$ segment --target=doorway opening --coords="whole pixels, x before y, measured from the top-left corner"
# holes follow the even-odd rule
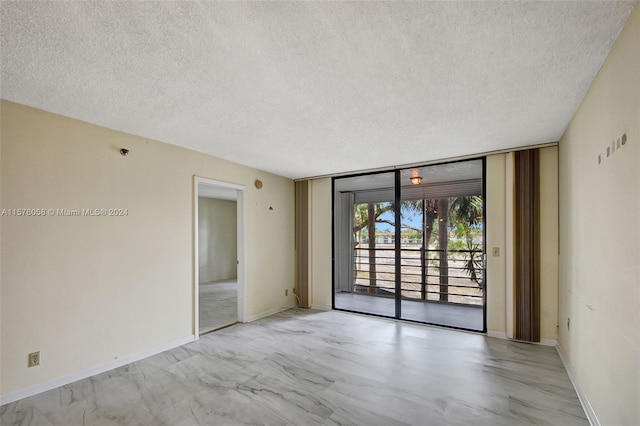
[[[245,304],[244,261],[244,231],[244,186],[198,177],[194,177],[194,321],[194,335],[198,336],[244,321]]]
[[[346,177],[334,178],[334,265],[333,308],[337,309],[477,331],[486,331],[486,303],[484,221],[484,159],[478,159]]]

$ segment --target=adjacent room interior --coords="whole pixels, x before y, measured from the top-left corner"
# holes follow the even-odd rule
[[[198,187],[198,290],[199,322],[198,331],[200,335],[234,324],[238,321],[238,225],[237,221],[238,213],[238,190],[199,182]]]
[[[640,425],[640,52],[640,8],[635,1],[544,2],[1,2],[0,7],[0,421],[3,425],[150,424],[469,424]]]

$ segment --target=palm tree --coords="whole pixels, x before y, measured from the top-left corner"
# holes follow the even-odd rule
[[[483,208],[483,201],[481,196],[461,196],[452,199],[450,209],[452,218],[454,222],[461,221],[470,225],[475,225],[482,222]]]
[[[427,262],[427,254],[429,249],[434,228],[435,220],[437,216],[437,200],[433,199],[423,199],[421,200],[414,200],[404,201],[402,204],[403,211],[409,214],[418,212],[422,214],[422,229],[418,230],[422,237],[421,254],[420,258],[421,268],[421,299],[425,301],[427,294],[427,288],[429,262]]]
[[[376,262],[376,234],[375,229],[376,223],[385,223],[392,224],[391,222],[380,218],[385,212],[393,211],[394,207],[392,203],[368,203],[364,204],[357,204],[354,209],[354,225],[353,230],[354,234],[359,234],[363,228],[367,229],[369,268],[369,283],[370,291],[376,292],[377,281]]]
[[[439,291],[440,295],[440,301],[448,301],[448,284],[449,278],[448,255],[448,230],[449,208],[449,198],[441,198],[437,200],[438,216],[439,220],[438,237],[439,263],[439,281],[440,287]]]
[[[369,291],[377,285],[376,268],[376,254],[375,250],[376,246],[376,238],[375,225],[376,221],[375,210],[375,204],[369,203],[367,207],[367,213],[368,211],[367,220],[368,218],[367,225],[369,237],[368,242],[369,270]]]
[[[483,200],[481,196],[463,196],[454,198],[451,203],[451,213],[452,221],[455,223],[458,234],[464,237],[468,253],[464,266],[465,270],[470,277],[477,285],[482,286],[480,274],[483,268],[482,253],[480,247],[473,242],[473,227],[483,222]]]

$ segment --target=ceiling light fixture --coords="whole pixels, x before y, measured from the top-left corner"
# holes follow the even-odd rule
[[[419,176],[413,176],[415,177],[411,177],[410,180],[411,184],[415,185],[419,185],[422,181],[422,178]]]

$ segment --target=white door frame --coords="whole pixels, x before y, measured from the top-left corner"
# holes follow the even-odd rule
[[[193,334],[195,339],[199,339],[199,270],[198,211],[199,189],[200,184],[228,189],[233,189],[237,190],[237,258],[238,264],[237,268],[238,296],[237,306],[238,312],[238,321],[242,322],[246,322],[246,289],[245,234],[245,186],[237,184],[215,180],[194,175],[193,178],[194,192],[193,203],[193,219],[194,223],[193,234],[193,265],[194,269],[193,296]]]

